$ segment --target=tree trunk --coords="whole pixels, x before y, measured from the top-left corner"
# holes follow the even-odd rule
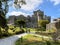
[[[2,33],[1,28],[0,26],[0,39],[2,37]]]

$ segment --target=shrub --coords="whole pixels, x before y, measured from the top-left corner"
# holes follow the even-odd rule
[[[46,41],[46,43],[47,45],[51,45],[51,42],[50,41]]]
[[[22,29],[21,31],[16,32],[16,34],[20,34],[26,32]]]
[[[39,27],[41,28],[37,28],[37,31],[43,31],[47,30],[43,27]]]
[[[15,28],[10,28],[10,30],[13,30]]]

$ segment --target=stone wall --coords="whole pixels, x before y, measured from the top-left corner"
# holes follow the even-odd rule
[[[14,22],[15,16],[10,16],[8,20],[8,24],[10,24],[14,25]]]
[[[50,23],[46,25],[46,30],[56,30],[55,23]]]
[[[54,20],[53,23],[50,23],[46,25],[46,30],[54,30],[56,31],[52,34],[53,40],[56,40],[59,36],[60,38],[60,19],[56,19],[58,20]]]

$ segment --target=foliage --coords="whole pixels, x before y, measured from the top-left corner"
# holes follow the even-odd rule
[[[8,31],[7,29],[8,33],[6,33],[4,28],[1,28],[0,38],[1,38],[7,37],[12,35],[24,33],[26,31],[23,29],[24,30],[20,29],[20,27],[13,28],[15,27],[12,25],[8,25],[9,27]],[[2,34],[2,37],[1,36]]]
[[[14,34],[12,35],[17,34],[19,34],[24,32],[25,31],[19,28],[21,27],[15,27],[15,29],[13,25],[9,25],[9,28],[8,33],[10,34]]]
[[[50,23],[49,22],[48,20],[39,20],[38,25],[42,27],[46,28],[46,24]]]
[[[7,9],[8,5],[7,4],[7,0],[5,2],[4,0],[5,6],[3,10],[2,5],[3,5],[2,2],[4,1],[0,0],[0,27],[5,28],[7,26],[5,16],[8,10]]]
[[[51,42],[47,41],[46,42],[47,45],[51,45]]]
[[[3,35],[1,29],[1,27],[5,29],[5,30],[8,30],[8,26],[7,25],[5,16],[8,11],[8,0],[0,0],[0,31],[1,35],[0,36],[2,36]],[[3,5],[4,7],[5,8],[2,7]],[[7,32],[8,31],[6,31],[6,32]]]
[[[9,5],[8,6],[9,1],[13,1],[11,0],[0,0],[0,36],[2,36],[2,33],[1,28],[4,28],[5,29],[5,33],[8,33],[8,31],[7,31],[9,27],[7,26],[7,22],[6,17],[5,17],[8,11]],[[14,3],[16,5],[18,5],[16,6],[20,8],[21,6],[22,5],[27,3],[23,0],[15,0]],[[20,2],[19,3],[19,1],[20,1]],[[21,5],[20,6],[20,4],[21,4]],[[12,28],[12,30],[13,30],[13,29]]]
[[[23,27],[25,27],[25,21],[23,20],[17,20],[16,23],[20,28]]]
[[[21,8],[21,4],[22,5],[26,4],[26,1],[24,0],[14,0],[14,6],[17,8]]]
[[[45,31],[47,30],[43,27],[39,27],[41,28],[37,28],[37,31]]]

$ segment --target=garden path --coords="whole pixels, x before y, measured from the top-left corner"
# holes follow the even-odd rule
[[[20,36],[24,36],[28,34],[30,34],[32,33],[22,33],[24,34],[15,35],[4,39],[0,39],[0,45],[15,45],[15,41],[20,38],[22,37]],[[38,35],[37,34],[31,34],[33,35],[34,35],[45,38],[49,38],[50,37]]]

